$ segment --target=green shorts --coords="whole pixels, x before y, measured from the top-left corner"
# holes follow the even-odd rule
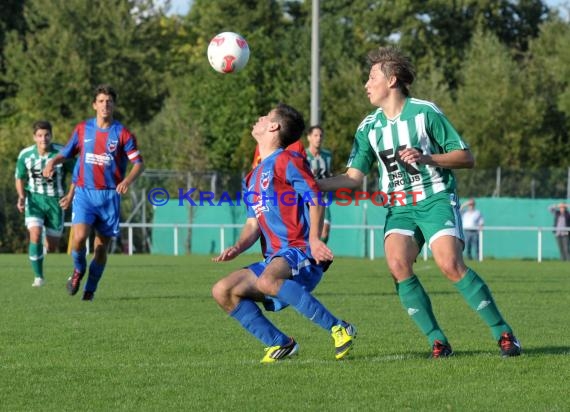
[[[415,204],[411,204],[389,208],[386,218],[384,233],[384,238],[393,233],[398,233],[409,236],[414,236],[421,251],[426,239],[429,247],[433,241],[442,236],[449,235],[464,241],[460,214],[458,197],[455,193],[441,192],[429,197]]]
[[[35,193],[28,193],[26,198],[25,213],[25,223],[27,228],[42,226],[46,228],[46,235],[56,237],[61,235],[63,231],[64,221],[64,212],[59,204],[59,198]]]

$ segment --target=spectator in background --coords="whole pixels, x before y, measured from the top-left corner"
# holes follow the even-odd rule
[[[468,259],[478,259],[479,255],[479,233],[483,226],[484,222],[483,216],[479,210],[475,208],[475,202],[473,198],[464,203],[461,207],[462,222],[465,238],[465,248]],[[473,250],[475,254],[471,254]]]
[[[568,204],[564,203],[558,203],[560,204],[550,206],[549,209],[554,216],[554,221],[553,225],[555,228],[554,232],[560,253],[560,257],[562,261],[570,261],[569,240],[570,214],[568,210]]]
[[[316,179],[323,179],[332,176],[332,151],[322,148],[322,144],[324,140],[324,129],[319,125],[315,125],[310,127],[307,133],[307,138],[309,145],[306,151],[306,156],[312,172]],[[321,239],[324,243],[328,242],[330,231],[331,219],[330,204],[325,207],[325,215],[322,232],[321,233]]]

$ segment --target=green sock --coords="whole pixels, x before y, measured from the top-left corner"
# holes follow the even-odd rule
[[[479,276],[476,272],[469,268],[462,279],[454,284],[471,308],[476,311],[489,327],[495,340],[499,340],[502,333],[507,332],[512,333],[510,326],[506,323],[496,305],[489,289],[485,282]]]
[[[43,245],[40,243],[29,243],[29,257],[31,264],[35,277],[43,278],[43,260],[44,258],[43,253]]]
[[[440,340],[443,344],[448,344],[447,339],[437,322],[433,313],[430,299],[416,275],[413,276],[401,282],[396,285],[396,290],[400,298],[401,303],[415,323],[428,339],[432,346],[435,340]]]

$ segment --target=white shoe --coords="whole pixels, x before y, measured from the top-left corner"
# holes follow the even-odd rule
[[[44,278],[36,277],[33,282],[32,287],[41,287],[45,285],[45,280]]]

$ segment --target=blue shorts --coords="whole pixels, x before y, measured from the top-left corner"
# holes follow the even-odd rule
[[[247,267],[259,278],[267,266],[275,257],[281,257],[285,259],[292,270],[292,280],[303,286],[303,288],[310,292],[318,285],[323,275],[323,267],[316,264],[314,260],[310,258],[302,251],[296,248],[288,248],[278,252],[264,261],[255,263]],[[275,312],[286,308],[288,304],[272,296],[266,296],[263,304],[266,310]]]
[[[119,229],[120,213],[120,196],[114,189],[110,190],[84,189],[86,188],[76,187],[72,207],[72,224],[87,224],[93,227],[100,234],[107,237],[117,237],[120,233]]]

